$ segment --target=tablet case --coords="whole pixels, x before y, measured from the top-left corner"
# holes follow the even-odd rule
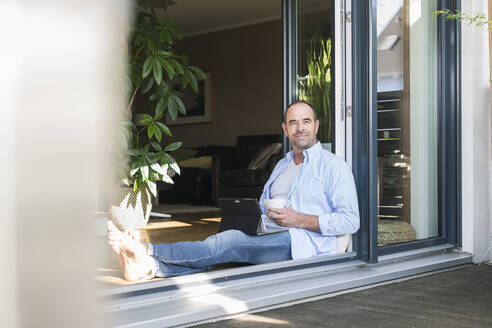
[[[261,221],[261,210],[257,199],[247,198],[219,198],[218,203],[221,209],[222,217],[219,227],[219,232],[233,229],[238,230],[250,235],[257,235],[259,226]]]

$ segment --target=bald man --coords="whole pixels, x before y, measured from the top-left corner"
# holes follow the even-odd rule
[[[344,161],[322,147],[316,136],[319,125],[315,111],[309,103],[302,101],[296,101],[287,108],[282,125],[283,132],[289,139],[292,149],[283,159],[278,162],[264,188],[260,201],[261,210],[280,225],[289,228],[285,231],[259,236],[251,236],[237,230],[229,230],[211,236],[203,241],[166,244],[141,243],[136,232],[130,231],[120,232],[109,222],[108,227],[109,242],[120,259],[127,280],[150,279],[154,277],[169,277],[205,271],[218,264],[233,262],[260,264],[337,253],[338,247],[336,236],[355,233],[359,228],[360,223],[356,190],[351,169]],[[289,199],[291,205],[286,208],[265,208],[262,200],[271,198]]]

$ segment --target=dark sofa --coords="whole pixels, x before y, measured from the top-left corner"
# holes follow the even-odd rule
[[[238,197],[259,198],[262,192],[263,188],[278,160],[282,157],[281,153],[282,139],[282,135],[250,135],[246,136],[237,136],[236,153],[219,154],[214,157],[212,177],[213,179],[213,200],[224,197]],[[263,161],[259,167],[254,167],[251,161],[260,155],[259,161]],[[274,145],[275,144],[279,147],[269,147]],[[263,154],[260,153],[264,150]]]
[[[159,194],[159,203],[174,203],[197,204],[208,204],[212,203],[212,164],[209,168],[199,167],[180,167],[181,174],[173,177],[174,184],[170,185],[162,182],[158,182]],[[207,146],[192,149],[196,151],[193,157],[198,160],[205,157],[210,157],[213,161],[214,155],[231,153],[235,152],[235,146]],[[178,158],[176,158],[177,161],[183,163]]]
[[[217,198],[224,197],[249,197],[256,198],[260,196],[264,185],[268,179],[277,161],[282,157],[281,153],[282,135],[249,135],[247,136],[238,136],[236,146],[210,146],[195,148],[196,152],[192,158],[185,161],[176,158],[181,167],[181,174],[173,177],[174,185],[169,185],[162,182],[158,182],[159,196],[159,203],[217,204]],[[197,167],[188,167],[191,162],[196,163]]]

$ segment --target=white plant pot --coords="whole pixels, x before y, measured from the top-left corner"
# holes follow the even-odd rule
[[[131,229],[140,229],[146,226],[150,216],[152,207],[152,195],[146,184],[133,192],[133,188],[127,187],[119,188],[113,196],[110,209],[111,219],[117,228],[123,231]]]

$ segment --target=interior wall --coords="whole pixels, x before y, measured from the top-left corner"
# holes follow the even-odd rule
[[[195,147],[209,145],[235,145],[237,135],[264,134],[281,134],[282,106],[282,29],[281,20],[264,23],[185,38],[182,42],[179,51],[184,53],[188,56],[190,64],[212,73],[213,110],[211,123],[170,125],[173,135],[172,141],[184,141],[183,147]]]

